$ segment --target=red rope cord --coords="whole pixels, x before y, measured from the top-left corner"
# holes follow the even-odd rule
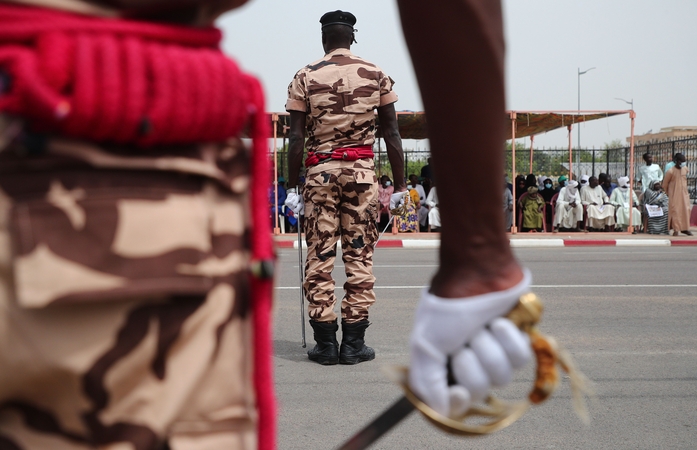
[[[147,109],[146,78],[145,80],[146,68],[146,62],[145,53],[147,50],[144,44],[141,40],[134,38],[128,37],[124,39],[124,71],[132,75],[124,80],[124,108],[121,126],[122,132],[117,136],[116,140],[121,143],[134,142],[137,138],[140,119],[144,116]]]
[[[221,35],[220,31],[214,28],[193,28],[181,26],[155,24],[144,22],[83,16],[46,9],[2,4],[0,8],[0,15],[3,25],[0,29],[0,41],[11,40],[17,42],[29,41],[33,40],[36,34],[48,31],[60,31],[69,33],[78,29],[84,31],[99,33],[106,32],[113,34],[136,37],[189,46],[217,48]]]
[[[251,285],[252,291],[255,350],[254,358],[256,394],[259,414],[258,431],[259,438],[258,445],[259,450],[274,450],[276,431],[276,405],[273,386],[272,347],[272,318],[273,278],[252,277]],[[253,258],[257,261],[271,261],[275,260],[270,223],[268,219],[268,209],[261,205],[267,205],[267,195],[270,182],[270,163],[265,139],[269,134],[269,122],[264,110],[264,97],[262,87],[256,79],[248,77],[249,88],[253,94],[255,108],[253,112],[252,133],[253,137],[252,170],[254,180],[250,194],[250,204],[259,206],[252,209],[251,247]]]
[[[242,74],[236,64],[224,56],[217,47],[221,36],[219,30],[160,25],[131,21],[86,17],[41,9],[0,4],[0,67],[12,76],[11,90],[0,97],[0,110],[26,117],[31,125],[41,130],[98,142],[133,142],[144,146],[219,141],[237,135],[248,118],[247,105],[250,101],[249,92],[243,88]],[[216,89],[209,83],[213,78]]]

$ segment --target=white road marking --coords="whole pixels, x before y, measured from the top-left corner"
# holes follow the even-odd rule
[[[588,285],[584,284],[582,285],[531,285],[531,288],[676,288],[697,287],[697,284],[666,284],[644,285],[635,284],[605,285]],[[429,286],[423,285],[419,286],[375,286],[374,289],[422,289]],[[275,288],[278,290],[288,290],[299,289],[299,286],[280,286]],[[335,290],[339,290],[344,289],[341,287],[335,287]]]
[[[407,268],[411,267],[418,268],[428,268],[439,267],[439,265],[435,264],[424,264],[422,265],[375,265],[372,267],[377,268]]]
[[[584,284],[580,285],[531,285],[531,288],[659,288],[682,287],[697,287],[697,284],[626,284],[608,285],[610,284],[602,285],[591,285]]]
[[[373,265],[373,268],[435,268],[440,267],[436,264],[426,264],[422,265]],[[345,268],[345,266],[336,264],[333,268]],[[294,265],[293,268],[298,268],[298,265]]]
[[[657,251],[657,249],[652,251],[639,251],[633,250],[630,252],[604,251],[567,251],[563,253],[571,256],[586,254],[591,255],[614,255],[624,257],[627,255],[648,254],[655,255],[667,255],[672,256],[678,254],[683,254],[688,253],[683,251],[677,250],[673,247],[665,249],[667,251]]]
[[[691,350],[687,349],[685,350],[667,350],[663,351],[659,350],[635,351],[606,351],[602,350],[590,351],[585,351],[571,352],[573,356],[591,356],[595,357],[600,356],[651,356],[674,355],[697,355],[697,350]]]

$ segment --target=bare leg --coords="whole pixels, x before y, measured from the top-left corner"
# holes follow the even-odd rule
[[[428,121],[428,129],[441,209],[441,234],[440,267],[432,282],[431,293],[446,298],[467,297],[511,288],[522,280],[523,274],[511,251],[504,227],[503,212],[500,206],[504,188],[499,182],[491,189],[480,188],[500,178],[504,167],[503,157],[505,124],[504,69],[504,46],[500,3],[490,0],[452,0],[433,3],[420,0],[398,0],[402,24],[418,80]]]

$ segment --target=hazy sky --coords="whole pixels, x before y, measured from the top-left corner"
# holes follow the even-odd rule
[[[581,110],[629,109],[629,105],[614,98],[633,99],[637,115],[635,132],[639,134],[669,126],[697,125],[697,0],[505,0],[503,4],[507,50],[507,108],[518,110],[577,110],[577,69],[597,68],[581,76]],[[253,0],[249,4],[222,17],[218,23],[225,35],[223,46],[226,53],[234,57],[244,69],[259,76],[265,84],[269,111],[284,111],[287,85],[297,70],[322,56],[319,19],[323,13],[338,9],[349,10],[357,16],[357,43],[352,48],[353,52],[377,64],[396,81],[395,89],[400,97],[396,110],[420,110],[422,105],[401,30],[395,1],[389,0]],[[630,122],[627,115],[581,125],[581,145],[601,147],[604,143],[629,136]],[[566,129],[535,137],[536,147],[567,145]],[[443,74],[443,83],[456,83]]]

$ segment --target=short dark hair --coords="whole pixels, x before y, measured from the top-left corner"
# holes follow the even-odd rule
[[[351,43],[353,36],[353,28],[349,26],[341,24],[336,24],[327,26],[322,29],[322,33],[325,35],[327,40],[331,42],[338,42],[342,43],[347,42]]]

